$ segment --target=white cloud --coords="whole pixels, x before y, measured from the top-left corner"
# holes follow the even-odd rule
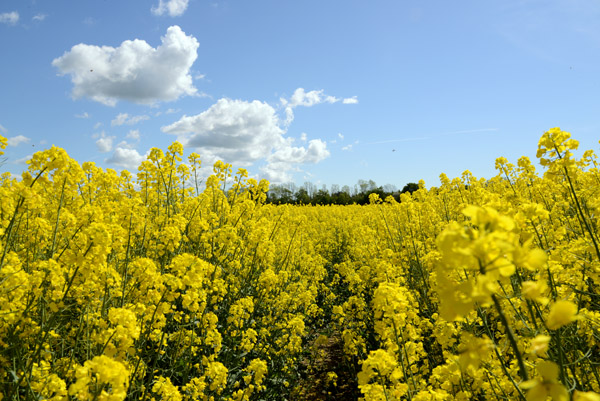
[[[344,135],[340,133],[337,134],[340,139],[343,140],[344,139]]]
[[[127,139],[139,140],[140,138],[140,131],[138,130],[130,130],[126,136]]]
[[[76,114],[75,117],[77,118],[86,119],[90,117],[88,113],[86,112],[85,112],[81,114]]]
[[[343,99],[342,103],[345,104],[357,104],[358,102],[357,96],[352,96],[354,97],[348,98]]]
[[[99,151],[103,153],[106,153],[111,151],[113,147],[113,142],[116,137],[114,136],[108,136],[103,132],[102,132],[99,139],[96,141],[96,145]]]
[[[21,144],[22,143],[26,143],[30,141],[30,138],[26,137],[22,135],[18,135],[16,136],[7,138],[7,145],[10,146],[15,147]]]
[[[301,141],[306,142],[307,138],[307,134],[303,132],[302,134],[301,132],[300,139]]]
[[[135,144],[131,144],[125,141],[122,141],[118,143],[115,148],[128,149],[134,149],[136,145]]]
[[[288,182],[292,179],[290,171],[299,171],[298,165],[302,164],[317,163],[329,157],[330,153],[327,149],[327,143],[319,139],[309,141],[307,148],[301,147],[292,147],[289,142],[272,153],[267,159],[267,166],[261,167],[261,171],[269,181],[275,183]]]
[[[305,92],[304,88],[297,88],[287,104],[293,108],[299,106],[303,106],[310,107],[314,105],[319,104],[325,102],[334,103],[340,100],[332,96],[328,96],[324,95],[324,90],[314,90],[309,92]]]
[[[187,8],[189,0],[159,0],[158,6],[150,8],[152,13],[159,16],[168,13],[169,16],[174,17],[183,15]]]
[[[27,162],[28,161],[32,159],[33,155],[34,154],[30,154],[26,156],[18,159],[14,161],[14,164],[26,164]]]
[[[178,135],[178,140],[188,147],[198,148],[205,165],[220,159],[237,166],[248,166],[263,159],[267,164],[260,169],[266,177],[274,182],[288,181],[290,177],[289,172],[296,170],[298,165],[306,163],[316,163],[329,156],[325,142],[318,139],[309,141],[308,147],[292,147],[293,138],[284,138],[285,131],[281,126],[275,110],[272,106],[257,100],[250,102],[240,100],[220,99],[207,110],[195,116],[183,116],[179,121],[161,128],[163,132]]]
[[[0,23],[5,23],[9,25],[15,25],[19,20],[19,13],[15,11],[11,12],[8,12],[0,14]]]
[[[94,126],[94,129],[97,129],[103,125],[101,122],[97,122]]]
[[[323,90],[314,90],[306,92],[304,88],[297,88],[289,99],[280,98],[280,102],[284,109],[286,117],[285,124],[289,126],[294,118],[293,109],[299,106],[310,107],[323,103],[336,103],[340,101],[340,99],[334,96],[326,95]],[[359,102],[356,97],[343,99],[342,103],[346,104],[357,103]]]
[[[47,16],[48,15],[39,13],[32,17],[32,20],[37,21],[44,21]]]
[[[137,171],[137,169],[142,162],[147,158],[139,154],[137,150],[126,147],[117,147],[111,157],[105,160],[105,162],[122,167],[126,169],[131,172]]]
[[[163,132],[179,135],[188,146],[205,149],[231,162],[247,165],[268,155],[272,148],[283,141],[282,135],[284,131],[280,128],[275,110],[270,105],[256,100],[252,102],[224,99],[219,100],[207,110],[195,116],[184,116],[178,121],[168,126],[161,128]]]
[[[319,139],[309,140],[308,148],[300,147],[293,147],[290,145],[281,147],[269,155],[267,161],[271,163],[304,164],[302,163],[317,163],[328,157],[331,153],[326,149],[327,146],[325,142]]]
[[[162,44],[154,48],[145,41],[137,39],[125,41],[118,47],[79,44],[74,46],[60,57],[53,60],[52,65],[59,69],[59,75],[70,75],[73,86],[72,95],[75,99],[86,97],[112,107],[120,100],[126,100],[136,103],[152,105],[158,101],[173,101],[184,95],[197,95],[197,90],[193,85],[190,69],[197,57],[198,41],[192,36],[188,36],[177,26],[170,26],[165,36],[161,38]]]
[[[350,145],[347,145],[343,147],[342,148],[343,151],[348,151],[352,150],[353,144],[348,144]]]
[[[146,115],[131,116],[131,117],[126,113],[119,113],[116,118],[111,121],[111,126],[118,126],[126,124],[127,125],[132,125],[136,124],[141,121],[148,120],[150,117]]]

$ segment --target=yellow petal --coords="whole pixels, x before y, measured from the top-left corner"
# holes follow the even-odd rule
[[[574,303],[569,301],[561,300],[553,304],[548,315],[546,322],[547,327],[551,330],[555,330],[572,322],[577,319],[577,307]]]
[[[542,376],[544,382],[555,382],[558,377],[559,373],[559,369],[557,365],[553,362],[544,360],[540,360],[536,365],[537,370],[539,375]]]

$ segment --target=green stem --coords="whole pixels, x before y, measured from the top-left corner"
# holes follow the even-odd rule
[[[492,299],[499,315],[500,319],[505,327],[507,336],[512,347],[518,362],[521,377],[523,381],[528,380],[528,376],[526,368],[521,353],[518,348],[514,335],[510,326],[509,325],[505,315],[499,302],[495,294],[493,294]]]

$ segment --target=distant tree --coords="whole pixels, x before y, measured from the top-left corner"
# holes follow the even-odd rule
[[[393,193],[397,191],[397,187],[395,185],[391,184],[385,184],[383,187],[384,192],[389,193]]]
[[[368,188],[369,185],[367,181],[365,180],[360,179],[357,184],[359,188],[359,193],[361,193],[362,194],[367,192]]]
[[[367,181],[365,180],[360,179],[359,181],[358,179],[358,186],[360,189],[360,193],[366,193],[374,190],[377,189],[377,184],[372,180]]]
[[[352,204],[352,198],[351,196],[348,192],[342,191],[338,192],[336,192],[331,194],[331,202],[332,204],[341,205],[345,205]]]
[[[316,185],[312,183],[307,181],[308,182],[305,182],[303,186],[304,188],[307,192],[308,196],[312,198],[316,192],[317,190],[317,189]]]
[[[286,188],[282,188],[281,190],[281,194],[279,199],[279,203],[291,203],[293,200],[293,192]]]
[[[331,184],[331,191],[328,191],[327,186],[323,184],[318,191],[316,185],[307,181],[301,187],[297,188],[293,183],[279,184],[272,185],[267,195],[267,201],[274,204],[300,204],[327,205],[331,204],[340,205],[356,204],[363,205],[369,203],[369,196],[374,193],[379,195],[380,200],[384,200],[390,196],[394,197],[395,201],[400,201],[399,193],[396,186],[388,184],[378,188],[373,180],[359,180],[353,189],[346,184],[340,189],[339,184]],[[418,188],[418,184],[410,183],[405,186],[404,192],[412,192]]]
[[[312,198],[312,204],[318,204],[322,205],[331,204],[331,198],[328,191],[325,189],[321,189],[317,191],[317,192]]]
[[[267,193],[267,202],[272,203],[278,204],[289,203],[293,202],[293,192],[285,186],[275,184],[270,186],[269,190]]]
[[[405,193],[408,192],[411,194],[417,190],[419,189],[419,188],[418,184],[414,183],[409,183],[405,185],[402,190],[401,193]]]
[[[295,197],[295,199],[296,203],[303,204],[307,204],[311,203],[311,198],[309,195],[307,190],[303,187],[301,187],[296,193],[294,197]]]
[[[291,182],[289,182],[282,185],[283,186],[293,193],[295,193],[297,191],[297,187],[295,183]]]

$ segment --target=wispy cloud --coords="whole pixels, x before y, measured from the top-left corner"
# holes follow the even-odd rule
[[[42,13],[38,14],[37,14],[32,17],[32,20],[37,21],[43,21],[48,16],[45,14],[40,14]]]
[[[26,156],[15,160],[13,163],[16,164],[26,164],[28,160],[30,160],[33,156],[33,154],[30,154]]]
[[[146,115],[130,116],[126,113],[119,113],[116,118],[111,121],[111,126],[118,126],[126,124],[127,125],[133,125],[145,120],[148,120],[150,117]]]
[[[12,146],[14,147],[19,145],[22,143],[26,143],[30,141],[30,138],[26,137],[22,135],[18,135],[16,136],[7,138],[7,142],[8,146]]]
[[[137,130],[130,130],[128,134],[126,136],[127,139],[139,140],[141,135],[140,136],[140,131],[136,129]]]
[[[19,20],[19,13],[15,11],[12,12],[0,13],[0,23],[5,23],[9,25],[15,25]]]
[[[325,94],[323,89],[319,90],[314,90],[307,92],[302,88],[297,88],[289,99],[281,97],[280,102],[284,108],[286,116],[285,123],[286,127],[290,125],[294,118],[294,114],[293,110],[298,106],[311,107],[318,104],[327,103],[338,103],[341,99],[334,96],[328,95]],[[355,96],[351,98],[346,98],[342,100],[342,104],[353,104],[358,103],[358,98]]]

